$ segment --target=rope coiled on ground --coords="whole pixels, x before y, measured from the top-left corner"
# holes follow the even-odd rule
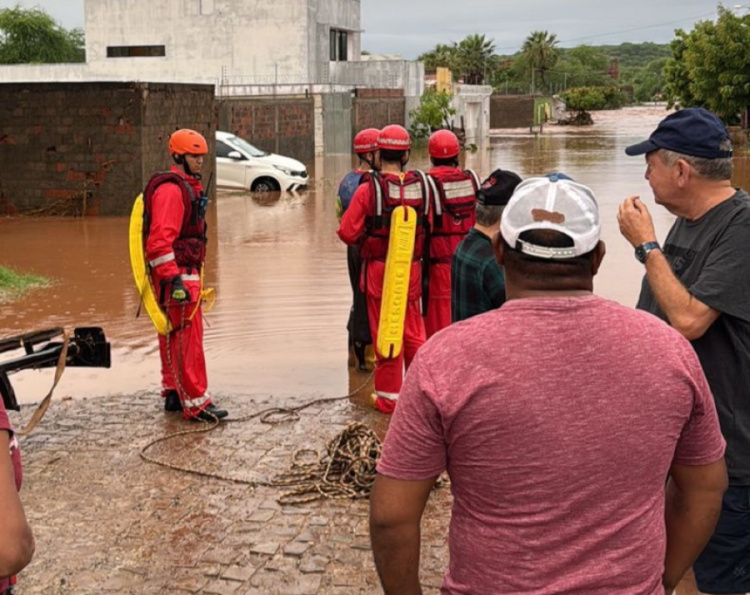
[[[363,424],[357,422],[350,424],[328,443],[326,452],[322,457],[314,449],[300,449],[294,453],[290,472],[280,474],[270,481],[258,481],[235,477],[216,472],[161,460],[147,454],[148,450],[157,444],[182,436],[210,432],[220,425],[219,421],[204,423],[199,427],[173,433],[152,440],[141,449],[140,456],[146,461],[177,471],[258,487],[284,487],[293,489],[279,497],[278,501],[283,504],[301,504],[323,498],[367,498],[375,478],[375,467],[381,452],[381,442],[375,433]],[[343,397],[317,399],[296,407],[286,408],[271,408],[235,419],[225,419],[221,423],[238,423],[258,418],[264,424],[278,424],[299,419],[299,411],[315,405],[349,399],[366,387],[372,378],[371,374],[358,388]],[[303,457],[313,455],[312,461],[304,462]]]
[[[315,462],[299,462],[300,455],[315,452],[308,449],[303,449],[296,452],[293,459],[292,471],[284,474],[277,475],[271,483],[276,486],[294,487],[294,489],[282,495],[278,500],[280,504],[299,504],[313,501],[322,497],[334,499],[341,498],[359,499],[368,497],[376,475],[375,467],[380,457],[382,444],[376,434],[363,424],[356,422],[350,424],[329,442],[326,453]]]

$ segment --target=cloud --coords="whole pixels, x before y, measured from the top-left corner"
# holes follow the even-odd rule
[[[440,43],[459,41],[468,35],[478,33],[494,40],[498,53],[512,53],[518,50],[530,31],[545,30],[555,34],[564,48],[586,43],[594,45],[611,43],[651,41],[665,43],[672,39],[676,28],[691,29],[696,20],[715,17],[716,0],[683,0],[677,12],[676,6],[647,0],[632,0],[621,3],[611,3],[598,0],[570,0],[563,4],[556,0],[528,0],[522,3],[500,3],[495,0],[466,0],[450,6],[424,0],[362,0],[363,48],[374,53],[399,53],[410,59]]]

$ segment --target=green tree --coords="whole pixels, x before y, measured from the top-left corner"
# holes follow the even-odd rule
[[[671,45],[673,54],[664,67],[664,91],[671,106],[703,106],[715,112],[728,123],[736,122],[739,113],[750,105],[750,15],[738,17],[730,10],[719,5],[717,22],[705,21],[698,22],[689,34],[679,29]]]
[[[533,31],[526,39],[523,44],[521,52],[526,68],[531,74],[531,78],[533,82],[532,88],[532,92],[536,92],[537,89],[548,91],[547,73],[557,64],[560,56],[560,51],[557,46],[558,42],[555,34],[550,34],[546,31]],[[540,81],[537,84],[536,77],[538,72]]]
[[[574,111],[590,111],[621,108],[624,103],[624,96],[616,86],[599,86],[595,87],[578,87],[570,89],[561,94],[561,98],[566,102],[566,109]]]
[[[578,87],[569,89],[560,95],[566,104],[566,110],[576,112],[573,117],[561,122],[576,125],[593,125],[593,120],[588,112],[596,110],[611,109],[617,109],[625,103],[625,98],[617,86],[597,86],[595,87]]]
[[[83,32],[79,29],[67,30],[61,26],[45,12],[38,8],[24,9],[18,5],[13,8],[0,10],[0,64],[84,62],[84,43]]]
[[[456,53],[456,45],[437,44],[435,48],[418,56],[417,61],[424,62],[426,73],[435,73],[438,67],[454,68],[454,64]]]
[[[664,84],[664,67],[668,58],[658,58],[648,63],[645,67],[629,67],[621,71],[621,82],[626,85],[632,85],[634,99],[639,102],[652,101],[662,96],[662,91]]]
[[[547,91],[553,93],[559,93],[571,87],[596,86],[606,86],[612,84],[612,79],[609,73],[610,57],[599,49],[592,46],[583,45],[570,49],[561,49],[557,63],[554,68],[547,71],[546,76]]]
[[[483,84],[486,77],[496,64],[493,58],[495,49],[494,41],[490,39],[486,39],[485,35],[474,34],[468,36],[455,46],[455,66],[463,77],[466,84]]]
[[[410,132],[413,138],[420,139],[427,138],[434,130],[444,127],[450,127],[449,117],[456,114],[456,110],[451,105],[451,97],[450,93],[440,92],[433,88],[428,88],[424,92],[420,99],[420,106],[410,111],[411,125]]]
[[[645,67],[654,60],[661,58],[667,58],[671,56],[669,44],[657,44],[650,42],[637,43],[637,44],[625,42],[619,45],[611,45],[597,46],[598,49],[610,57],[618,60],[621,68],[636,67]]]

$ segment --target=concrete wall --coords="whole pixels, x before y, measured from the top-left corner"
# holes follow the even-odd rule
[[[178,127],[196,128],[205,134],[211,147],[214,143],[213,86],[101,83],[26,84],[0,84],[0,213],[37,212],[56,214],[121,215],[129,212],[134,198],[142,189],[151,172],[169,167],[169,160],[166,143],[170,133]],[[206,176],[214,168],[210,162]]]
[[[461,85],[454,85],[454,93],[452,99],[452,105],[456,110],[456,114],[453,118],[456,126],[464,128],[466,143],[480,145],[489,137],[490,123],[490,99],[492,92],[492,86],[476,85]]]
[[[330,80],[332,84],[342,84],[380,89],[402,89],[405,96],[421,97],[424,90],[424,64],[420,62],[412,62],[401,60],[369,60],[357,62],[339,62],[331,63]]]
[[[526,96],[494,95],[490,99],[490,127],[494,129],[509,128],[530,127],[533,125],[535,97],[530,95]]]
[[[330,31],[332,28],[348,31],[348,61],[359,61],[361,53],[361,33],[360,0],[308,0],[308,40],[308,71],[311,81],[323,83],[329,81],[330,65],[336,63],[330,63]]]
[[[218,125],[220,130],[231,132],[246,139],[262,150],[281,154],[308,163],[313,160],[315,152],[315,133],[314,102],[313,97],[290,97],[226,98],[218,100]]]
[[[127,72],[133,80],[158,78],[169,71],[169,76],[189,80],[217,80],[222,76],[250,75],[307,74],[307,4],[291,0],[258,0],[250,3],[243,0],[182,0],[178,2],[162,0],[85,0],[86,55],[92,74],[102,74]],[[134,46],[138,45],[164,45],[166,53],[165,57],[137,57],[107,58],[107,46]]]
[[[286,78],[291,82],[327,82],[330,27],[349,32],[349,60],[358,60],[360,55],[360,1],[353,0],[221,0],[85,0],[86,53],[92,75],[121,76],[135,80],[183,80],[205,82],[224,80],[257,84]],[[107,46],[164,45],[167,53],[162,57],[107,58]]]
[[[351,124],[352,118],[352,93],[347,93],[322,95],[323,103],[324,138],[323,149],[325,155],[342,154],[351,154],[353,137]]]

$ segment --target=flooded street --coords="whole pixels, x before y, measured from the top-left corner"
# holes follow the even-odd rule
[[[344,245],[337,239],[333,204],[339,180],[352,165],[349,156],[324,157],[309,165],[314,180],[309,188],[296,194],[253,195],[220,190],[208,213],[209,242],[205,284],[218,290],[215,308],[207,316],[206,353],[211,391],[217,395],[260,395],[314,397],[343,395],[365,378],[347,368],[345,323],[350,299]],[[112,370],[67,369],[59,386],[57,397],[108,396],[158,389],[158,352],[155,332],[145,314],[136,319],[138,299],[130,271],[127,240],[128,218],[75,219],[0,219],[0,264],[55,279],[52,288],[33,291],[22,300],[0,306],[0,337],[52,326],[102,326],[112,344]],[[635,304],[643,268],[633,258],[632,248],[619,234],[615,218],[618,205],[627,195],[640,194],[654,215],[662,240],[673,218],[654,203],[644,175],[644,159],[625,157],[624,147],[647,137],[666,112],[658,106],[595,114],[596,125],[589,128],[547,127],[541,136],[518,130],[492,137],[491,145],[466,156],[466,164],[484,177],[498,167],[515,171],[523,177],[559,170],[592,187],[600,202],[607,253],[595,287],[598,294],[629,305]],[[21,403],[41,400],[53,380],[50,370],[16,374],[12,380]],[[737,183],[750,187],[750,169],[746,159],[737,161]],[[416,152],[410,166],[429,169],[426,151]]]
[[[350,297],[344,248],[337,236],[333,204],[339,180],[352,165],[348,156],[336,156],[309,165],[315,182],[303,193],[259,195],[220,191],[208,214],[209,240],[206,283],[218,290],[216,306],[207,317],[206,353],[211,389],[232,417],[212,430],[164,412],[158,397],[159,362],[156,334],[145,314],[136,319],[138,299],[130,270],[127,239],[128,218],[55,219],[0,218],[0,264],[55,279],[51,288],[35,290],[22,300],[0,306],[0,337],[52,326],[103,326],[113,348],[111,370],[71,368],[64,373],[52,406],[40,425],[22,441],[24,464],[23,502],[36,539],[35,557],[19,578],[18,595],[157,595],[292,594],[321,595],[381,593],[370,549],[367,499],[319,499],[291,505],[278,502],[285,489],[268,481],[288,471],[300,453],[314,457],[354,420],[383,435],[389,418],[364,405],[367,389],[350,400],[314,404],[286,423],[272,424],[242,417],[273,406],[290,407],[321,397],[344,396],[368,378],[347,368],[346,325]],[[596,282],[597,293],[626,304],[635,304],[642,273],[629,245],[619,235],[614,215],[622,198],[638,192],[652,206],[642,158],[626,158],[622,148],[647,136],[665,112],[657,107],[596,114],[597,126],[582,130],[549,127],[542,136],[516,130],[493,138],[489,147],[467,155],[465,164],[483,177],[498,167],[514,170],[524,177],[559,170],[592,187],[599,198],[608,252]],[[447,530],[452,502],[450,488],[433,491],[422,525],[421,583],[426,594],[438,594],[448,559]],[[41,400],[53,381],[52,369],[18,373],[11,379],[22,404]],[[738,161],[736,184],[750,185],[747,157]],[[652,209],[662,238],[672,218],[658,207]],[[416,153],[412,166],[428,169],[425,151]],[[11,418],[18,428],[31,412],[28,406]],[[140,454],[145,447],[160,465],[145,463]]]

